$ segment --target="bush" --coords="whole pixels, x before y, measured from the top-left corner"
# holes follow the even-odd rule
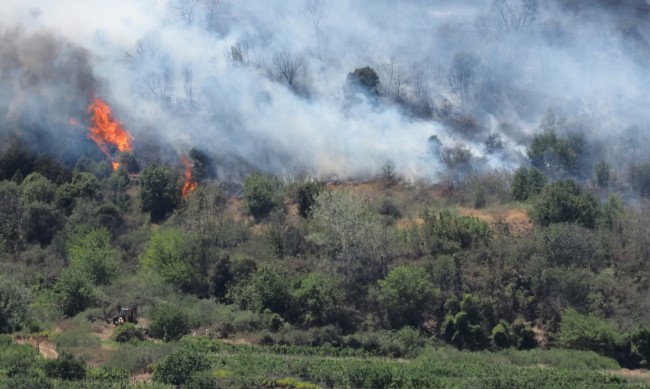
[[[597,317],[580,314],[573,309],[568,309],[564,312],[560,326],[560,331],[558,339],[558,345],[566,348],[582,350],[590,350],[601,354],[607,356],[615,358],[619,356],[619,350],[623,340],[613,325]]]
[[[119,343],[131,342],[136,340],[141,341],[145,340],[146,336],[144,330],[136,327],[133,323],[124,323],[124,324],[115,328],[112,335],[112,339]]]
[[[423,319],[423,315],[433,310],[438,292],[434,287],[425,270],[421,268],[408,266],[400,266],[391,270],[386,278],[379,281],[380,294],[379,299],[382,307],[386,313],[391,328],[397,329],[406,325],[416,327],[420,325]]]
[[[174,306],[168,305],[166,306],[157,307],[152,316],[149,331],[150,336],[168,341],[177,339],[189,332],[189,326],[188,319],[184,312],[183,312]]]
[[[176,177],[169,168],[158,166],[154,164],[145,168],[140,179],[140,192],[142,204],[142,210],[151,214],[152,221],[157,222],[161,220],[178,206],[179,202],[180,188],[178,187]]]
[[[534,207],[533,218],[539,224],[545,226],[554,223],[569,222],[567,223],[575,222],[587,228],[594,228],[599,211],[597,199],[591,194],[583,194],[581,188],[573,181],[568,180],[556,182],[546,187]]]
[[[272,210],[280,204],[280,182],[274,177],[268,174],[263,174],[253,173],[245,179],[244,186],[244,199],[248,213],[257,219],[263,218],[269,215]]]
[[[16,283],[4,277],[0,277],[0,333],[10,333],[19,330],[29,323],[29,308],[31,300],[28,290]]]
[[[211,364],[204,352],[199,347],[187,345],[181,345],[166,357],[163,361],[156,365],[153,375],[153,381],[176,385],[182,385],[188,382],[193,373],[208,370]]]
[[[86,374],[86,370],[85,363],[79,359],[75,358],[73,355],[63,352],[55,359],[46,361],[44,365],[44,370],[46,375],[51,378],[60,378],[66,380],[80,380],[84,378]]]

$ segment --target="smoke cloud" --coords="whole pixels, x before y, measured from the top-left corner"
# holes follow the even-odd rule
[[[4,0],[0,6],[0,135],[19,132],[32,144],[68,159],[91,150],[84,128],[88,123],[87,107],[93,95],[106,100],[125,127],[134,135],[134,153],[139,160],[175,162],[193,146],[211,155],[222,178],[235,179],[253,169],[288,174],[306,173],[320,177],[356,178],[376,175],[389,159],[400,174],[409,179],[437,180],[446,168],[441,148],[468,147],[478,168],[511,169],[526,163],[525,150],[549,109],[564,119],[564,129],[583,131],[593,141],[610,142],[634,125],[645,129],[647,114],[648,61],[650,57],[647,4],[642,1],[618,2],[615,7],[593,2],[510,0],[506,1],[431,1],[345,0],[274,0],[256,1],[210,0],[72,1]],[[378,98],[359,92],[352,100],[344,91],[348,73],[365,66],[373,67],[380,79]],[[496,148],[487,139],[498,139]],[[75,118],[81,125],[69,124]]]

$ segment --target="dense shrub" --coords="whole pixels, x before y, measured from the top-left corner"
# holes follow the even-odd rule
[[[185,313],[177,307],[169,305],[157,307],[153,313],[151,320],[149,331],[150,336],[168,341],[175,340],[188,333],[189,329],[188,319]]]

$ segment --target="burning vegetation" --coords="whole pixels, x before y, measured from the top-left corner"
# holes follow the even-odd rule
[[[184,174],[183,176],[184,180],[184,184],[182,190],[182,197],[186,198],[197,188],[197,184],[196,180],[193,176],[192,169],[192,163],[188,157],[182,156],[181,160],[185,168]]]
[[[91,116],[91,124],[89,128],[88,137],[96,143],[111,162],[114,170],[118,169],[120,165],[119,161],[113,154],[110,149],[112,145],[118,152],[131,151],[133,138],[114,117],[108,104],[99,98],[95,98],[88,109]]]

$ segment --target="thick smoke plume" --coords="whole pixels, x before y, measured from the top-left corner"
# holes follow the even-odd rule
[[[175,161],[193,147],[212,155],[221,178],[234,178],[253,169],[289,174],[307,173],[321,177],[355,178],[376,175],[389,159],[407,179],[438,179],[454,150],[469,150],[476,167],[511,169],[527,161],[525,150],[550,110],[560,119],[557,131],[581,131],[593,142],[617,139],[631,127],[644,129],[647,121],[648,9],[645,1],[605,2],[510,0],[483,1],[293,0],[238,1],[228,0],[57,1],[5,0],[0,7],[0,135],[19,134],[35,147],[68,158],[88,152],[91,146],[83,129],[88,125],[87,107],[94,95],[107,101],[134,138],[134,154],[143,161]],[[362,90],[350,94],[348,74],[367,65],[376,71],[380,82],[375,95]]]

